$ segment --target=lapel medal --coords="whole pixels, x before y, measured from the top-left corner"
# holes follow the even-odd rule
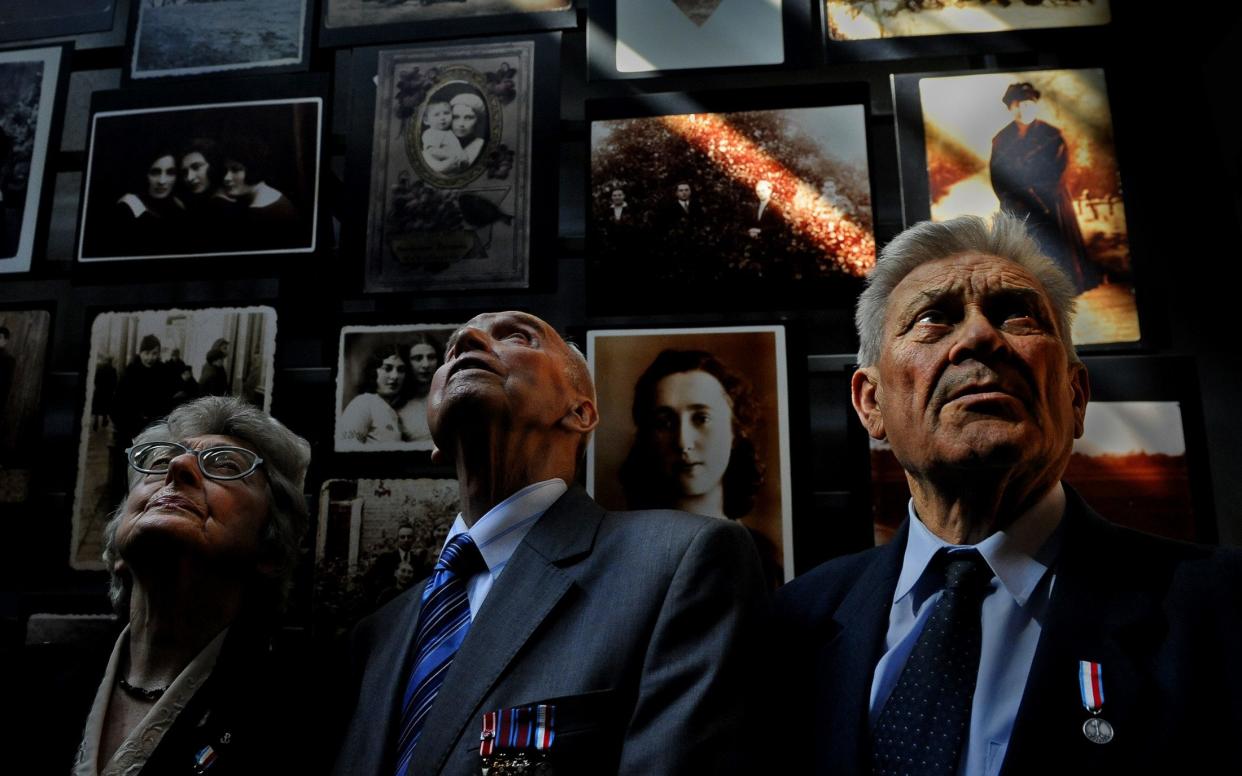
[[[1085,737],[1094,744],[1106,744],[1113,740],[1115,732],[1111,724],[1099,716],[1104,702],[1104,694],[1102,680],[1102,668],[1099,663],[1091,661],[1080,661],[1079,672],[1079,685],[1083,706],[1092,715],[1083,724],[1082,729]]]
[[[548,703],[497,710],[483,714],[480,752],[483,776],[553,776],[554,771],[548,757],[555,738],[555,706]]]

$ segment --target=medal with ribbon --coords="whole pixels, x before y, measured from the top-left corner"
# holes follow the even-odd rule
[[[1088,740],[1097,744],[1108,744],[1114,737],[1115,732],[1111,724],[1099,716],[1104,702],[1104,690],[1101,663],[1082,660],[1079,664],[1079,685],[1083,706],[1092,716],[1085,721],[1082,727],[1083,733]]]
[[[548,776],[553,773],[548,757],[555,740],[555,704],[537,704],[493,711],[483,715],[480,751],[483,776],[506,776],[510,774],[526,774]]]

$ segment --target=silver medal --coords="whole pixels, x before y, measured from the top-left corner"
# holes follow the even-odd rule
[[[1086,738],[1093,743],[1098,744],[1108,744],[1114,737],[1114,730],[1111,724],[1102,718],[1097,717],[1093,717],[1086,720],[1083,724],[1082,729]]]

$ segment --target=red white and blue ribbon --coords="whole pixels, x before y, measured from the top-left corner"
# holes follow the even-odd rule
[[[1080,660],[1079,675],[1080,691],[1084,707],[1092,714],[1098,714],[1104,704],[1104,693],[1102,677],[1102,667],[1098,662]]]
[[[217,755],[211,746],[207,745],[198,752],[195,757],[195,772],[200,774],[203,773],[213,765]]]
[[[486,712],[483,717],[480,752],[482,758],[506,751],[546,751],[552,747],[555,737],[555,705],[539,704]]]

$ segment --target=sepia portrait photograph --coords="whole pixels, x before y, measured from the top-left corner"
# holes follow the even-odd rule
[[[1002,0],[909,0],[900,3],[888,0],[823,0],[829,39],[837,41],[869,40],[901,37],[1008,32],[1018,30],[1106,25],[1111,19],[1109,0],[1023,0],[1015,3]]]
[[[196,75],[229,71],[290,69],[307,63],[310,0],[135,0],[133,28],[130,46],[130,75],[132,79]]]
[[[1079,292],[1073,338],[1078,345],[1132,342],[1140,340],[1138,307],[1135,299],[1129,234],[1104,72],[1098,69],[1065,69],[939,77],[897,76],[898,123],[921,128],[922,142],[916,142],[917,133],[901,131],[903,183],[907,222],[929,217],[936,222],[967,214],[985,216],[1002,209],[1024,219],[1042,249],[1067,273]]]
[[[323,483],[320,493],[315,550],[315,565],[312,605],[313,628],[317,637],[332,638],[344,634],[354,623],[428,576],[435,565],[447,535],[460,509],[457,479],[421,478],[417,479],[330,479]]]
[[[785,61],[782,3],[778,0],[767,2],[723,2],[719,0],[612,0],[615,11],[615,69],[621,73],[640,73],[697,68],[768,65],[778,65]]]
[[[45,201],[45,182],[51,133],[62,74],[64,47],[57,46],[38,49],[0,51],[0,274],[29,271],[35,251],[41,203]]]
[[[458,326],[447,324],[410,324],[395,326],[348,326],[341,330],[336,389],[335,451],[339,452],[430,451],[433,446],[427,423],[427,399],[433,376],[444,360],[445,344]]]
[[[830,106],[721,113],[700,113],[592,120],[590,127],[589,285],[604,303],[633,307],[662,303],[686,310],[713,301],[704,288],[730,292],[739,304],[790,303],[795,294],[818,298],[817,291],[844,278],[861,278],[874,265],[876,254],[864,107],[860,103]]]
[[[1185,541],[1203,541],[1196,533],[1196,520],[1181,405],[1175,401],[1091,401],[1087,406],[1084,435],[1075,441],[1064,479],[1097,511],[1130,528]],[[873,513],[876,544],[887,543],[907,516],[910,493],[903,469],[886,442],[872,439],[871,445]]]
[[[378,57],[378,90],[374,117],[369,206],[366,237],[366,290],[461,289],[480,287],[525,288],[529,276],[531,209],[532,96],[535,44],[532,40],[380,51]]]
[[[42,432],[41,395],[49,342],[51,315],[47,309],[28,310],[0,308],[0,503],[22,503],[26,501]]]
[[[606,509],[676,509],[742,523],[753,537],[769,584],[774,588],[793,575],[792,506],[786,360],[784,328],[779,326],[634,330],[600,330],[588,332],[588,357],[596,385],[600,421],[588,448],[587,489]]]
[[[74,569],[102,569],[103,527],[124,496],[129,470],[126,451],[137,434],[182,403],[207,395],[234,396],[270,412],[277,321],[274,309],[263,307],[101,312],[92,322],[81,431],[70,562]]]
[[[93,112],[77,250],[79,262],[241,255],[309,253],[315,251],[323,103],[320,97],[199,104]],[[124,100],[126,93],[104,93]]]

